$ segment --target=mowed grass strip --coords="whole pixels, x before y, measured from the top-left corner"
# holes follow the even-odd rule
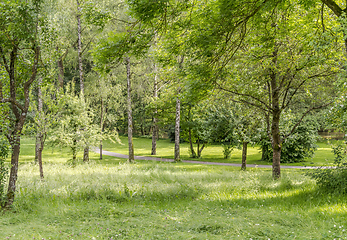
[[[307,159],[303,162],[297,163],[287,163],[283,165],[296,166],[327,166],[332,164],[334,157],[332,151],[330,142],[326,141],[322,141],[317,144],[318,148],[312,158]],[[202,158],[194,160],[201,161],[232,163],[241,163],[242,153],[241,149],[234,148],[229,159],[225,159],[223,155],[223,147],[220,145],[216,145],[208,144],[202,152]],[[142,156],[151,156],[151,146],[152,142],[151,139],[139,137],[135,137],[133,140],[135,152],[135,155]],[[173,159],[174,157],[174,143],[172,143],[167,139],[160,139],[157,143],[157,157]],[[127,137],[120,136],[121,143],[114,143],[110,141],[104,141],[103,149],[109,151],[124,154],[128,154],[128,144]],[[249,144],[248,148],[247,159],[247,164],[270,165],[272,162],[260,161],[261,157],[260,147]],[[193,160],[195,159],[190,158],[189,147],[188,143],[181,143],[180,148],[181,160]],[[336,145],[337,141],[331,141]]]
[[[61,163],[45,163],[45,181],[39,181],[38,166],[26,163],[20,165],[17,193],[13,211],[2,213],[0,219],[0,239],[172,239],[346,239],[347,222],[346,218],[347,200],[344,196],[326,195],[317,190],[314,182],[302,174],[303,170],[284,170],[282,180],[276,181],[271,180],[271,170],[253,169],[245,172],[233,167],[229,167],[149,162],[138,162],[134,164],[121,163],[115,164],[80,164],[73,168]]]

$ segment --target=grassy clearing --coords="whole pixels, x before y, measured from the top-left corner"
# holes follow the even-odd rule
[[[46,179],[40,182],[37,166],[30,164],[21,164],[19,172],[18,191],[14,207],[14,213],[6,212],[0,216],[0,239],[84,239],[293,239],[347,239],[347,222],[346,218],[347,200],[344,196],[323,195],[316,189],[313,181],[302,175],[302,171],[297,170],[283,171],[282,181],[272,181],[270,171],[257,169],[243,172],[231,167],[210,166],[168,163],[139,162],[135,164],[121,164],[105,165],[92,163],[79,165],[72,168],[60,163],[56,164],[50,163],[45,165]]]
[[[196,160],[201,161],[235,163],[241,163],[241,159],[242,151],[239,149],[234,149],[231,155],[230,159],[223,159],[223,148],[219,145],[209,145],[202,151],[202,158]],[[300,163],[286,164],[284,165],[295,166],[303,166],[307,165],[314,166],[331,165],[334,157],[331,151],[331,146],[326,141],[318,142],[318,148],[313,158]],[[174,143],[170,143],[170,141],[166,139],[162,139],[157,142],[157,156],[163,158],[167,158],[174,159]],[[134,138],[135,155],[144,156],[151,156],[151,139],[143,138]],[[111,151],[123,154],[128,154],[128,142],[126,137],[122,136],[120,137],[122,144],[117,143],[113,143],[109,141],[104,141],[104,150]],[[261,154],[258,146],[249,146],[248,149],[247,164],[271,165],[272,163],[261,161]],[[185,143],[180,144],[181,150],[181,159],[186,160],[195,160],[189,157],[189,145]]]

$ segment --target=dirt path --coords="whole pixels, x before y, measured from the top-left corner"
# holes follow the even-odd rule
[[[182,160],[182,162],[187,163],[198,164],[213,165],[230,166],[241,167],[241,164],[229,163],[212,162],[198,161],[186,160]],[[137,160],[159,161],[168,162],[174,162],[174,160],[172,159],[160,158],[154,157],[138,156],[133,157]],[[128,155],[121,154],[113,152],[103,150],[103,155],[112,156],[119,158],[123,158],[127,159]],[[285,166],[281,165],[282,169],[286,168],[287,169],[315,169],[319,167],[307,166]],[[257,167],[258,168],[272,168],[272,165],[265,165],[247,164],[247,167],[253,168]],[[97,147],[94,151],[99,153],[100,151]]]

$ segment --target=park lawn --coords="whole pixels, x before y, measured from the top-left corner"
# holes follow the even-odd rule
[[[37,166],[30,163],[22,163],[19,169],[16,199],[12,211],[0,213],[0,239],[213,239],[347,239],[347,201],[346,196],[322,194],[311,179],[303,175],[304,170],[282,170],[282,180],[274,182],[271,178],[271,170],[254,168],[247,171],[241,171],[237,168],[224,166],[209,166],[196,164],[152,162],[142,161],[135,164],[122,163],[114,164],[80,164],[73,168],[60,162],[56,163],[50,162],[45,165],[45,180],[40,182]]]
[[[208,145],[202,152],[202,158],[198,159],[191,159],[189,153],[189,147],[188,143],[181,143],[180,146],[181,160],[192,160],[213,162],[234,163],[241,163],[242,150],[235,148],[232,153],[230,159],[225,159],[223,156],[223,148],[219,145]],[[304,162],[296,163],[287,163],[282,165],[295,166],[323,166],[332,165],[334,157],[331,148],[330,144],[325,141],[317,143],[318,148],[313,158],[308,159]],[[135,155],[142,156],[151,156],[151,139],[148,138],[134,137],[133,142],[134,143]],[[174,159],[174,143],[172,143],[167,139],[161,139],[157,141],[157,153],[156,157]],[[128,154],[128,144],[127,137],[123,136],[120,136],[121,143],[114,143],[110,141],[104,141],[103,149],[109,151],[124,154]],[[261,154],[259,146],[254,146],[248,145],[247,164],[269,165],[273,164],[265,161],[260,161],[261,157]]]

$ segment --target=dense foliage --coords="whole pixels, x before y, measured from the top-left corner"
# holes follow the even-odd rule
[[[347,194],[347,180],[346,182],[347,174],[347,163],[346,148],[346,144],[340,144],[333,147],[333,152],[335,156],[334,165],[327,168],[323,167],[316,170],[312,173],[307,174],[316,180],[318,186],[323,190],[327,192],[334,193]]]
[[[318,124],[315,119],[310,118],[304,121],[297,127],[293,134],[284,141],[281,154],[281,163],[290,163],[301,162],[306,161],[313,156],[314,152],[317,148],[316,143],[319,137],[318,134]],[[262,150],[267,152],[263,156],[263,160],[271,162],[272,160],[272,151],[271,144],[269,140],[261,140]],[[290,128],[290,123],[291,122],[287,121],[283,124],[288,124]]]

